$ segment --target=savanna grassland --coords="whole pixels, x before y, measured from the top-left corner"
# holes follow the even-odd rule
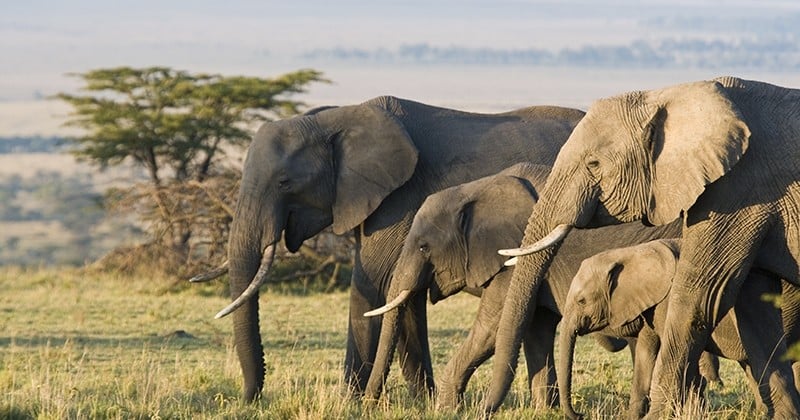
[[[488,384],[488,368],[479,369],[469,387],[464,409],[457,411],[436,411],[432,402],[411,398],[394,368],[385,398],[369,406],[346,397],[341,377],[347,326],[348,292],[309,293],[299,289],[265,290],[261,297],[261,324],[268,368],[263,399],[254,405],[240,402],[240,371],[232,346],[229,320],[213,321],[213,314],[227,302],[224,282],[193,286],[152,276],[125,277],[74,270],[4,268],[0,270],[0,418],[198,418],[337,419],[341,418],[434,419],[475,418],[481,392]],[[581,339],[576,358],[575,398],[578,409],[594,418],[619,418],[626,408],[630,374],[628,350],[613,354],[597,349],[591,340]],[[439,374],[455,345],[463,340],[477,308],[477,299],[464,294],[430,307],[431,335],[435,372]],[[711,388],[707,407],[688,412],[686,418],[754,418],[753,402],[737,364],[723,361],[724,387]],[[538,411],[528,408],[525,375],[520,374],[497,419],[561,418],[560,410]]]

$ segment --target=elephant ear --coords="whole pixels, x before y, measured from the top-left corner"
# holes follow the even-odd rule
[[[610,305],[609,325],[613,328],[618,328],[640,316],[643,312],[664,300],[669,292],[676,267],[678,257],[671,246],[665,241],[653,241],[640,245],[611,251],[611,255],[615,255],[615,261],[609,271],[610,291]]]
[[[649,204],[646,215],[649,222],[655,225],[662,225],[673,221],[692,206],[703,192],[706,186],[723,176],[736,164],[748,148],[750,131],[736,106],[727,96],[719,82],[705,81],[680,85],[662,90],[647,93],[639,111],[648,116],[644,129],[645,146],[649,148],[651,161],[651,186]]]
[[[484,183],[471,202],[462,209],[462,234],[464,235],[467,248],[466,275],[466,285],[472,287],[482,287],[496,274],[502,269],[507,257],[498,254],[496,250],[517,246],[521,243],[527,220],[536,202],[536,193],[527,179],[508,174],[501,173],[493,177],[492,182]]]
[[[335,130],[335,135],[331,138],[336,179],[336,192],[333,205],[333,231],[337,234],[343,234],[359,225],[376,209],[387,196],[406,182],[414,173],[418,157],[418,152],[405,128],[399,120],[385,110],[375,106],[363,104],[326,110],[318,114],[319,123],[323,128]]]

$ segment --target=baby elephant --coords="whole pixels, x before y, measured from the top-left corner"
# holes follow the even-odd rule
[[[646,414],[652,373],[660,342],[671,284],[680,252],[680,239],[657,240],[634,246],[606,251],[584,260],[569,289],[563,313],[559,343],[560,358],[557,364],[557,374],[562,408],[567,417],[579,418],[571,403],[571,384],[573,356],[576,336],[598,331],[612,336],[637,338],[633,382],[631,388],[629,417],[638,418]],[[705,351],[739,362],[746,372],[748,379],[757,389],[756,400],[765,404],[769,417],[798,418],[798,395],[793,383],[791,366],[779,357],[787,351],[781,310],[760,298],[763,294],[781,294],[781,281],[754,268],[743,284],[734,308],[725,315],[713,332]],[[693,366],[688,371],[692,379],[696,378],[697,367]]]

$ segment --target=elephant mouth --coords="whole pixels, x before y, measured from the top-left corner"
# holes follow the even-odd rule
[[[434,304],[461,291],[465,287],[466,283],[465,281],[460,281],[456,283],[441,283],[437,281],[431,281],[429,289],[429,297],[432,304]],[[432,274],[428,274],[429,278]],[[430,282],[430,279],[426,280]]]
[[[297,252],[305,240],[315,235],[320,232],[326,227],[332,225],[332,220],[330,215],[319,209],[293,209],[289,208],[285,223],[284,239],[287,249],[291,252]]]
[[[302,244],[304,240],[298,231],[296,223],[296,216],[291,210],[288,214],[286,221],[286,227],[284,235],[284,241],[288,250],[291,252],[297,252]]]

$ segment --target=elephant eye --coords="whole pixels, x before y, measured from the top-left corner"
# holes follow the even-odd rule
[[[577,297],[576,303],[581,306],[584,306],[586,303],[586,299],[583,297],[579,297],[578,299]]]
[[[421,246],[420,244],[419,251],[424,254],[430,253],[429,252],[430,250],[428,245],[426,244],[422,244]]]
[[[285,191],[287,191],[290,187],[290,182],[288,178],[281,178],[278,182],[278,186],[280,190]]]

